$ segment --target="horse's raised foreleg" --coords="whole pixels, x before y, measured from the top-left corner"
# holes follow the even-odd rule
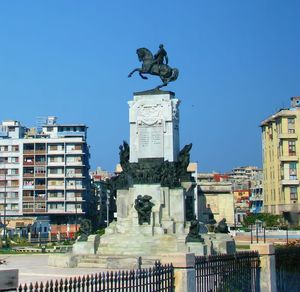
[[[142,75],[142,69],[140,68],[136,68],[128,74],[128,77],[132,77],[132,76],[135,72],[139,72],[140,77],[144,79],[148,79],[148,78]]]
[[[132,75],[136,72],[141,70],[138,68],[136,68],[128,74],[129,79],[131,76],[132,78]]]

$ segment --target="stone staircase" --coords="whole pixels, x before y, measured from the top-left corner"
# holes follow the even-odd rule
[[[108,256],[96,255],[86,255],[79,260],[77,267],[86,268],[97,268],[105,270],[108,269],[118,269],[116,270],[125,269],[136,269],[140,267],[145,268],[153,267],[155,263],[159,258],[149,257],[151,256],[146,256],[142,258],[138,257],[126,256],[116,256],[112,255]]]

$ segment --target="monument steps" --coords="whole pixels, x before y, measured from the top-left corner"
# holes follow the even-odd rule
[[[95,255],[88,255],[82,258],[81,259],[77,266],[84,268],[90,268],[113,269],[126,269],[128,268],[133,269],[137,269],[140,264],[142,268],[146,268],[153,267],[155,263],[159,258],[158,257],[148,256],[142,257],[141,261],[139,256],[135,256],[130,255],[126,256],[114,255],[113,254],[105,256]]]

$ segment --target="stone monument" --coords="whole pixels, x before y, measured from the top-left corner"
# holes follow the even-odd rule
[[[154,56],[148,49],[142,48],[137,50],[139,60],[143,62],[142,67],[134,69],[129,75],[130,78],[137,70],[142,78],[147,79],[143,74],[157,75],[164,82],[155,89],[133,93],[133,100],[128,102],[129,106],[130,139],[129,143],[125,142],[120,147],[120,164],[123,172],[110,180],[111,189],[115,191],[117,210],[117,220],[112,222],[105,230],[105,234],[101,236],[96,255],[84,256],[77,258],[78,267],[91,266],[109,268],[132,268],[137,267],[138,259],[142,258],[142,266],[153,265],[155,260],[159,260],[169,254],[173,254],[193,252],[198,255],[214,253],[212,236],[204,235],[208,240],[203,239],[199,233],[199,225],[194,215],[193,207],[194,195],[193,188],[197,185],[187,169],[190,161],[190,151],[193,144],[189,144],[180,149],[179,120],[179,109],[180,101],[173,92],[160,90],[160,88],[175,80],[179,73],[177,69],[169,67],[167,55],[165,50],[161,44],[160,49]]]

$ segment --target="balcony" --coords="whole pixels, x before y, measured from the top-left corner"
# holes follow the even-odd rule
[[[31,165],[29,166],[34,165],[34,161],[24,161],[23,164],[25,166]]]
[[[35,177],[39,178],[43,178],[47,175],[44,173],[35,173]]]
[[[23,189],[26,190],[30,190],[34,189],[35,186],[33,185],[23,185]]]
[[[86,188],[84,186],[80,185],[67,185],[66,188],[68,190],[83,190]]]
[[[65,186],[63,185],[48,185],[47,189],[48,187],[48,190],[63,190]]]
[[[47,177],[50,178],[64,178],[64,173],[59,173],[57,174],[53,173],[55,174],[51,173],[48,173]]]
[[[48,166],[64,166],[65,164],[65,162],[63,161],[51,161],[53,162],[49,161],[48,164]]]
[[[65,212],[64,208],[61,208],[57,209],[59,208],[55,209],[54,208],[52,209],[48,208],[47,214],[48,213],[56,213],[54,214],[60,213],[64,214]]]
[[[35,213],[46,213],[46,212],[45,208],[36,208],[35,211]]]
[[[65,150],[63,149],[52,150],[48,149],[48,155],[61,155],[65,154]]]
[[[32,196],[23,196],[23,202],[33,202],[34,201],[34,197]]]
[[[38,190],[44,190],[46,186],[44,185],[35,185],[35,189]]]
[[[67,161],[66,164],[66,166],[83,166],[83,162],[81,161]]]
[[[290,180],[292,179],[285,179],[281,180],[281,185],[289,186],[298,185],[299,185],[299,181],[298,179],[294,180],[296,179]]]
[[[280,155],[280,161],[293,161],[297,162],[298,160],[298,156],[295,155],[293,156],[282,155],[281,157]]]
[[[69,213],[77,214],[84,213],[82,209],[81,208],[77,208],[77,210],[74,208],[68,208],[68,206],[66,212]]]
[[[66,153],[67,154],[84,154],[82,149],[68,149]]]
[[[46,150],[44,149],[42,150],[36,150],[35,153],[37,155],[45,155],[46,154]]]
[[[84,201],[81,195],[77,196],[76,197],[74,196],[67,196],[67,197],[66,201],[71,202],[82,202]]]
[[[36,202],[45,202],[46,198],[46,196],[44,195],[42,196],[36,196],[35,199]]]
[[[30,213],[34,213],[34,209],[23,209],[23,213],[25,214]]]
[[[46,164],[46,162],[44,161],[36,161],[35,165],[38,166],[45,166]]]
[[[23,153],[25,155],[30,155],[34,154],[34,150],[24,150]]]
[[[23,177],[26,178],[30,177],[34,177],[34,174],[32,173],[23,173]]]
[[[65,200],[65,198],[63,197],[49,197],[49,195],[47,201],[50,202],[64,202]]]
[[[281,139],[297,139],[298,137],[298,135],[294,133],[282,133],[278,135],[278,138]]]

